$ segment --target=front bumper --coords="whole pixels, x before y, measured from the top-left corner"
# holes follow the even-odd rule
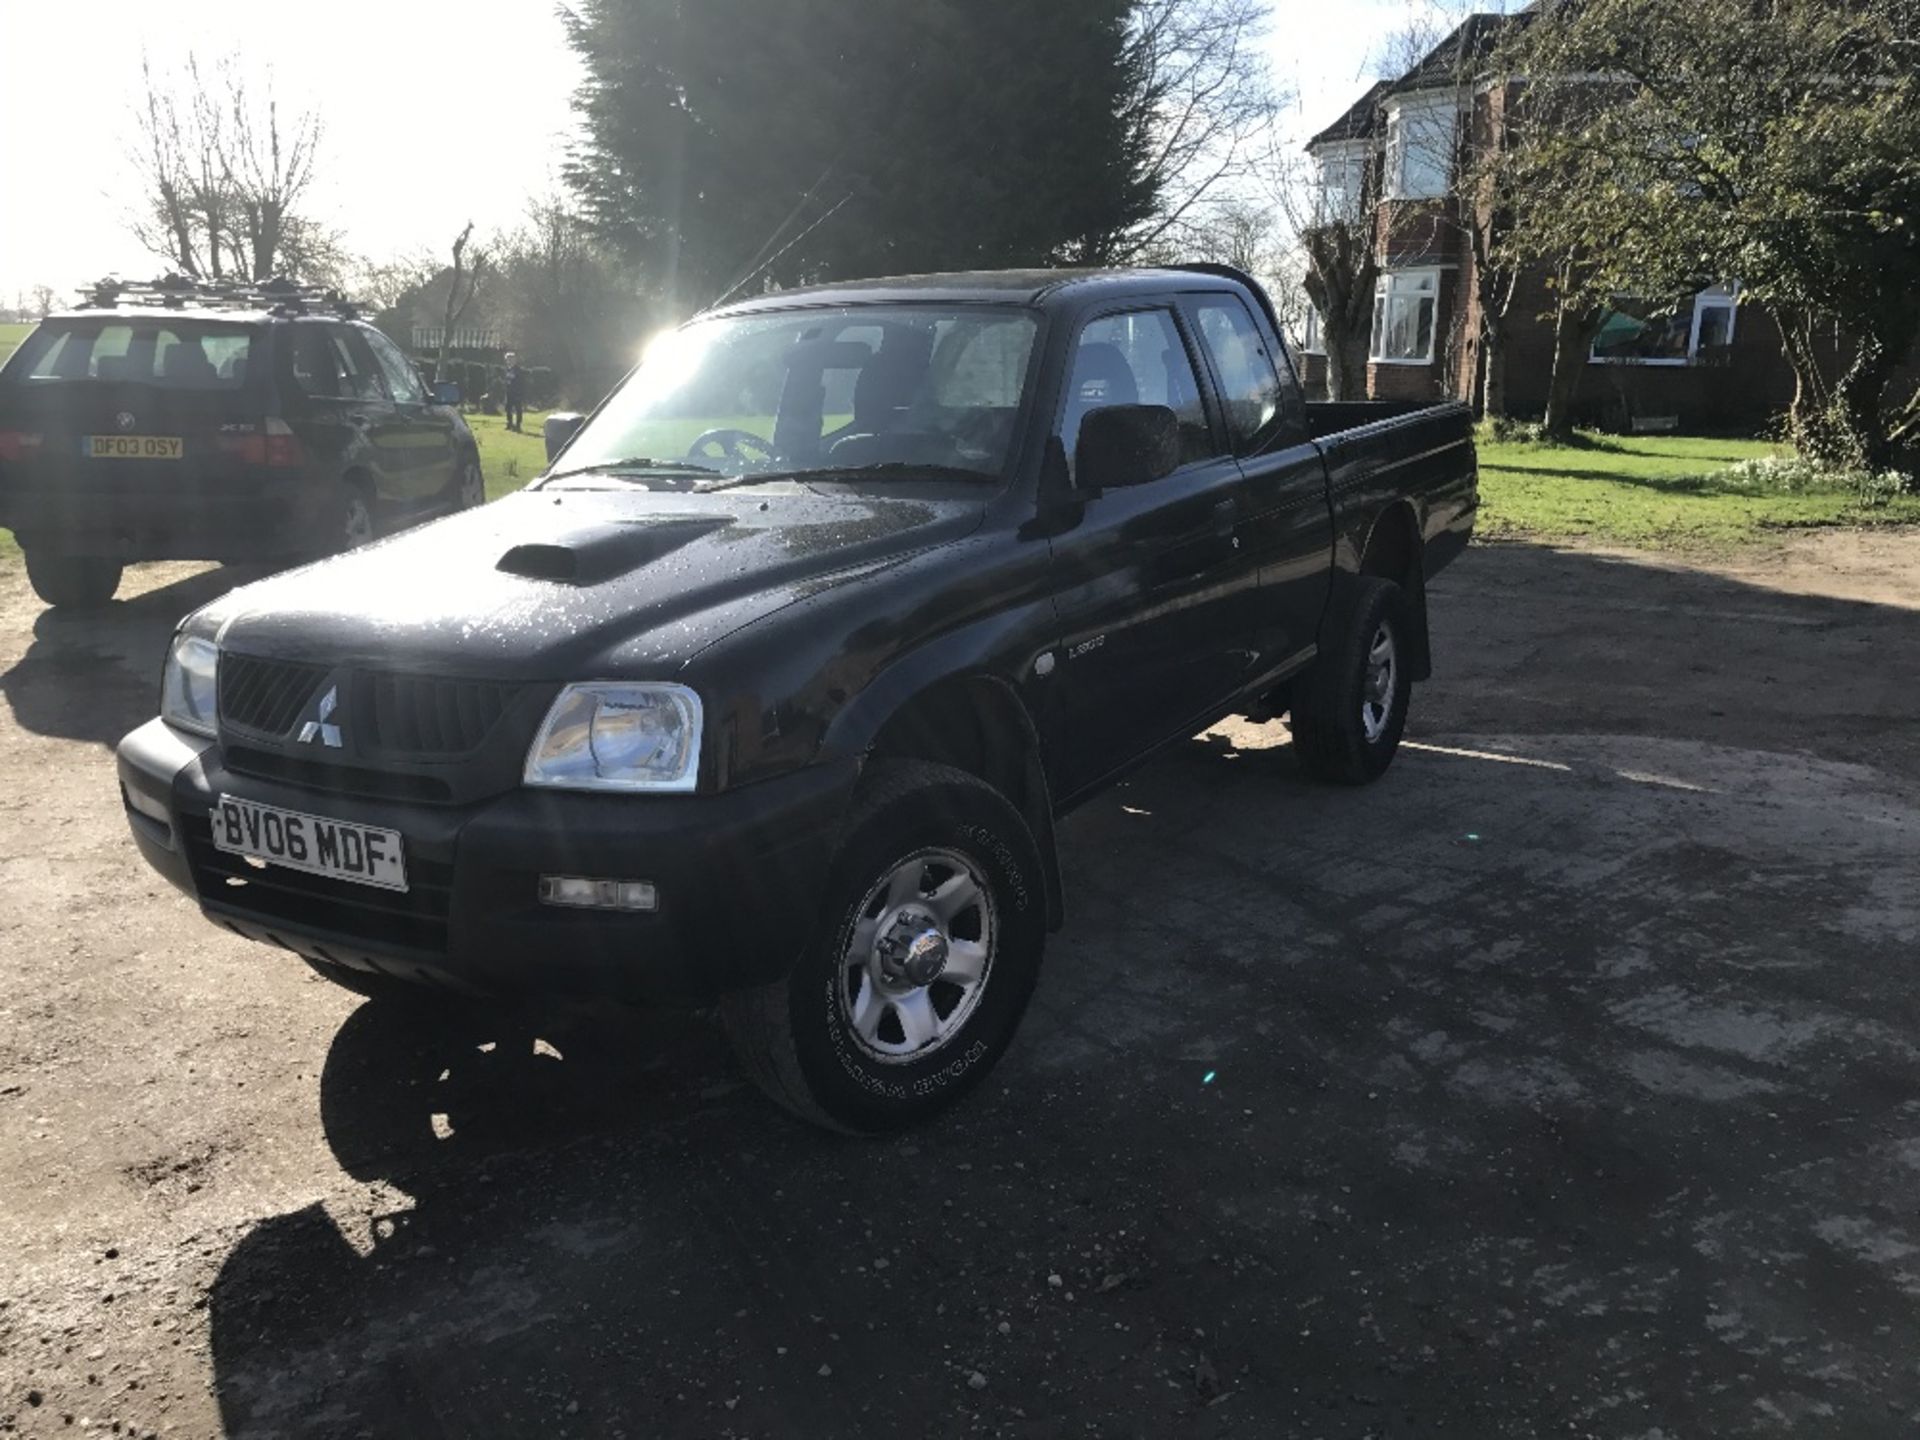
[[[197,899],[208,918],[235,932],[332,965],[479,993],[606,997],[641,1003],[693,1002],[782,977],[813,931],[823,882],[857,766],[821,766],[717,796],[623,796],[520,789],[464,808],[362,799],[229,773],[216,743],[183,734],[157,719],[126,736],[118,748],[118,770],[130,826],[142,854],[169,882]],[[213,849],[209,814],[222,793],[272,806],[397,830],[404,836],[410,889],[404,896],[281,869],[258,870]],[[536,890],[542,873],[645,880],[659,887],[659,910],[643,914],[562,909],[540,903]]]

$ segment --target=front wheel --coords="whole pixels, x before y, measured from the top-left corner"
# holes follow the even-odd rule
[[[1385,580],[1368,578],[1356,582],[1347,602],[1329,625],[1328,644],[1295,689],[1290,719],[1294,746],[1302,768],[1314,778],[1357,786],[1379,778],[1391,765],[1404,731],[1411,697],[1406,600],[1401,588]]]
[[[30,585],[41,600],[52,607],[79,609],[101,607],[111,601],[123,576],[123,564],[112,558],[51,555],[28,548],[24,555]]]
[[[721,1013],[745,1067],[770,1097],[798,1116],[830,1128],[862,1134],[903,1128],[932,1116],[980,1081],[1009,1044],[1037,982],[1046,929],[1044,878],[1037,847],[1021,815],[990,786],[963,771],[919,762],[886,763],[864,784],[826,888],[826,902],[816,933],[785,980],[726,998]]]
[[[343,487],[333,543],[334,551],[343,552],[357,549],[371,542],[376,534],[371,487],[362,482],[350,480]]]

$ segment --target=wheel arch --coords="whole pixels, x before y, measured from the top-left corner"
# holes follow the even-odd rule
[[[866,750],[867,761],[913,759],[948,765],[978,777],[1003,795],[1025,818],[1039,850],[1046,879],[1048,926],[1057,930],[1064,920],[1064,901],[1055,845],[1052,802],[1037,725],[1011,686],[996,676],[982,674],[944,678],[916,692],[895,708],[879,726]]]
[[[1409,619],[1410,675],[1415,680],[1429,679],[1432,669],[1424,580],[1425,568],[1424,545],[1420,524],[1411,501],[1399,500],[1386,506],[1373,522],[1361,554],[1358,576],[1386,579],[1401,587],[1407,599]]]

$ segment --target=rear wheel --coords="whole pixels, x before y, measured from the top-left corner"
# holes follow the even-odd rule
[[[456,496],[453,508],[457,511],[478,508],[486,503],[485,483],[482,469],[477,459],[468,459],[462,462],[456,484]]]
[[[1399,587],[1381,579],[1367,578],[1357,581],[1347,603],[1330,627],[1329,645],[1295,688],[1291,711],[1292,740],[1302,768],[1315,778],[1353,785],[1365,784],[1384,774],[1394,758],[1404,730],[1411,696],[1406,600]]]
[[[105,605],[113,598],[123,575],[123,563],[110,558],[55,555],[28,549],[25,558],[29,581],[36,594],[48,605],[59,608],[91,608]]]
[[[915,761],[881,766],[863,787],[825,891],[827,902],[812,940],[785,980],[726,998],[722,1011],[730,1037],[751,1075],[772,1098],[799,1117],[855,1134],[894,1130],[928,1118],[976,1085],[1007,1048],[1037,981],[1045,934],[1044,878],[1036,845],[1020,814],[992,788],[965,772]]]

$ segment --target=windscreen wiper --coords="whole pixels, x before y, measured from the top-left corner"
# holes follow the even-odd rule
[[[858,466],[827,466],[743,475],[701,484],[695,487],[697,493],[708,493],[746,486],[783,481],[844,481],[867,477],[918,478],[933,480],[956,480],[975,483],[995,478],[990,472],[958,466],[891,461]]]
[[[659,460],[648,457],[633,457],[623,459],[604,461],[552,473],[546,479],[555,480],[579,475],[614,474],[625,471],[659,474],[681,474],[720,475],[724,473],[715,468],[686,461]]]

